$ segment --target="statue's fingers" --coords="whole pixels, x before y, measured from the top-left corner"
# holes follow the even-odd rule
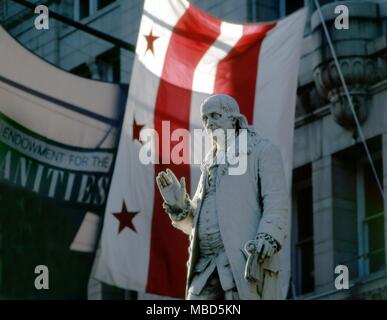
[[[163,171],[161,171],[161,173],[160,171],[156,177],[156,181],[161,184],[162,180],[162,178],[163,174],[162,176]]]
[[[160,182],[163,188],[167,187],[169,185],[167,181],[168,180],[166,180],[164,175],[161,175],[159,179]]]
[[[266,242],[266,246],[267,250],[266,251],[265,258],[269,258],[272,257],[275,252],[275,249],[273,245],[267,241]]]
[[[266,258],[268,256],[269,248],[270,247],[266,242],[263,246],[262,255],[261,253],[261,258],[262,260]]]
[[[251,253],[255,253],[256,249],[257,249],[256,246],[255,242],[251,241],[250,243],[249,241],[247,248],[249,249]]]
[[[160,175],[160,179],[161,178],[165,177],[166,173],[164,171],[160,171],[158,175],[159,177]]]
[[[266,254],[266,258],[269,258],[272,254],[272,247],[271,244],[267,250]]]
[[[260,257],[263,247],[263,243],[262,239],[259,239],[256,245],[256,251]]]
[[[178,184],[179,182],[175,174],[168,168],[167,167],[166,172],[168,176],[171,180],[172,183]]]
[[[185,177],[181,177],[180,182],[180,184],[183,190],[186,191],[186,188]]]
[[[160,175],[160,179],[165,186],[168,186],[169,184],[168,177],[167,179],[167,174],[165,172],[161,172]]]
[[[268,252],[267,256],[269,259],[272,255],[273,257],[274,251],[275,250],[271,245],[271,247]]]
[[[156,183],[159,189],[162,189],[162,185],[160,179],[160,178],[158,175],[156,178]]]
[[[167,186],[166,185],[163,179],[161,177],[159,180],[159,184],[161,187],[161,189],[163,189]]]
[[[167,184],[168,185],[172,184],[172,180],[168,173],[163,172],[163,177]]]

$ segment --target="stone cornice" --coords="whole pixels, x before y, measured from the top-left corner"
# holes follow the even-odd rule
[[[387,29],[387,5],[364,1],[359,2],[349,1],[342,1],[339,5],[347,5],[350,15],[350,24],[348,30],[337,30],[334,26],[334,20],[337,16],[333,10],[339,3],[330,3],[321,8],[338,58],[339,64],[347,85],[360,122],[364,122],[367,118],[370,99],[370,95],[375,93],[385,88],[384,80],[387,76],[387,39],[386,35]],[[333,116],[337,123],[349,130],[354,130],[355,126],[352,114],[322,28],[321,22],[317,12],[314,12],[311,17],[311,33],[304,38],[304,45],[299,78],[297,113],[296,127],[303,125],[307,119],[315,119],[316,115],[327,114],[326,109],[323,113],[315,111],[329,104]],[[382,14],[385,10],[386,17]]]

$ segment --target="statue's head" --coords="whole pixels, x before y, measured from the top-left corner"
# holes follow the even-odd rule
[[[247,121],[245,116],[241,114],[238,104],[235,99],[230,96],[223,94],[216,94],[218,95],[213,95],[205,99],[201,105],[200,110],[203,124],[206,129],[209,133],[217,129],[221,129],[225,130],[230,129],[247,129],[248,127]]]

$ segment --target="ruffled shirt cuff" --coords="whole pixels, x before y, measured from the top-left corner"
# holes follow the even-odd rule
[[[267,241],[273,248],[276,251],[274,252],[278,252],[281,248],[281,247],[277,240],[276,240],[270,235],[266,233],[258,233],[256,237],[255,238],[256,243],[258,240],[263,239]]]
[[[184,219],[191,213],[192,209],[191,204],[188,198],[186,198],[185,203],[185,205],[183,209],[172,206],[166,202],[164,200],[163,206],[164,210],[169,214],[172,220],[176,222],[180,221]]]

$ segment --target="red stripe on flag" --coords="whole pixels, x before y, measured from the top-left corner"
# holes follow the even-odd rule
[[[201,58],[220,34],[220,21],[207,15],[194,7],[190,6],[174,27],[167,51],[160,81],[155,108],[154,127],[157,131],[160,139],[159,146],[159,159],[166,159],[176,142],[171,142],[171,149],[162,146],[170,141],[161,141],[162,133],[162,121],[170,121],[171,133],[174,129],[183,128],[189,130],[191,96],[194,71]],[[180,298],[184,297],[186,273],[186,264],[188,257],[188,238],[180,231],[171,226],[171,221],[162,208],[163,200],[155,183],[155,194],[153,214],[148,279],[146,292]],[[186,179],[187,191],[190,191],[190,168],[188,155],[184,165],[165,165],[161,164],[155,165],[155,175],[169,167],[180,180],[183,175]]]
[[[253,120],[255,95],[260,48],[266,33],[277,25],[274,23],[262,25],[245,25],[243,28],[243,35],[229,53],[218,64],[215,81],[214,94],[219,94],[221,93],[230,95],[236,99],[240,107],[240,111],[246,116],[249,123],[251,124]]]

